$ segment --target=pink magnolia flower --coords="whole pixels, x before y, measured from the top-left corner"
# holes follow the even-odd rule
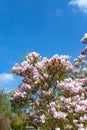
[[[83,122],[87,122],[87,114],[84,114],[83,118],[81,115],[80,120]]]
[[[87,44],[87,33],[85,33],[83,37],[80,41],[81,42],[85,44]]]
[[[28,84],[24,83],[20,86],[19,90],[22,91],[30,91],[31,90],[31,86]]]
[[[53,116],[55,118],[59,120],[64,120],[66,117],[68,115],[64,112],[59,111],[59,112],[56,111]]]
[[[86,55],[87,53],[87,46],[81,53],[82,55]]]
[[[76,105],[75,110],[76,112],[80,114],[83,113],[87,112],[86,107],[84,106]]]

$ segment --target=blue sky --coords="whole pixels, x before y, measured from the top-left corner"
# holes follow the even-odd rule
[[[21,56],[25,57],[26,53],[34,51],[40,53],[40,55],[44,57],[44,56],[49,58],[55,54],[63,55],[70,55],[72,60],[78,56],[85,46],[81,42],[80,44],[80,40],[87,31],[87,0],[0,0],[0,86],[1,88],[12,89],[16,88],[21,81],[22,80],[18,77],[14,76],[11,72],[11,68],[13,67],[16,62],[20,63],[20,56]]]

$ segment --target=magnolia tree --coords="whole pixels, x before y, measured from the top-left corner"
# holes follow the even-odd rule
[[[23,61],[19,64],[14,64],[16,65],[12,68],[12,72],[18,75],[23,77],[22,83],[19,87],[19,88],[13,91],[12,101],[12,105],[13,103],[15,107],[19,105],[20,106],[22,111],[27,108],[28,109],[29,119],[29,123],[35,127],[40,127],[40,130],[87,130],[87,86],[86,88],[87,80],[87,71],[86,66],[87,68],[86,55],[87,49],[83,50],[82,54],[76,58],[72,64],[69,61],[69,56],[61,55],[55,55],[50,59],[46,58],[42,58],[39,54],[34,52],[27,54],[26,59],[27,60]]]

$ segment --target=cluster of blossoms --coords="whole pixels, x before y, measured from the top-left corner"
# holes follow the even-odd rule
[[[82,54],[74,60],[73,64],[72,65],[69,61],[69,56],[61,55],[55,55],[51,58],[49,59],[45,57],[46,58],[41,58],[41,56],[37,53],[33,52],[26,55],[26,61],[23,61],[19,64],[15,64],[11,71],[17,75],[24,77],[22,83],[19,88],[13,91],[12,101],[15,105],[20,101],[22,100],[22,106],[23,108],[26,102],[26,105],[29,110],[29,119],[30,125],[34,125],[36,127],[40,127],[41,129],[50,130],[48,129],[57,130],[86,130],[87,128],[87,89],[86,85],[87,83],[87,79],[86,74],[87,76],[87,69],[86,71],[87,64],[86,60],[85,55]]]
[[[87,73],[87,57],[86,59],[85,55],[80,54],[80,56],[79,56],[75,59],[73,63],[74,67],[74,72],[73,70],[74,78],[81,78],[81,79],[86,77]]]

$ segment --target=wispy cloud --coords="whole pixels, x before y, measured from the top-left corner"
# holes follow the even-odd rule
[[[3,73],[1,74],[0,75],[0,85],[3,84],[1,85],[11,82],[9,81],[14,81],[14,78],[12,74],[7,73]]]
[[[63,16],[63,11],[60,9],[56,9],[56,13],[58,17]]]
[[[81,11],[86,14],[87,14],[87,0],[70,0],[69,5],[76,6],[81,10],[79,11]]]

